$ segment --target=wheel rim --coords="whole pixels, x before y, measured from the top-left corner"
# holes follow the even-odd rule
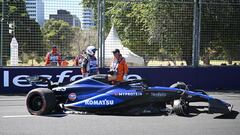
[[[41,110],[41,109],[43,105],[43,101],[40,95],[36,95],[38,96],[34,96],[30,102],[30,104],[29,108],[34,111],[38,111]]]

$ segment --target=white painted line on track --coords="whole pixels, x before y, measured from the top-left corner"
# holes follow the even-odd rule
[[[13,115],[9,116],[1,116],[4,118],[20,118],[33,117],[33,115]]]
[[[10,115],[8,116],[2,116],[2,118],[21,118],[34,117],[40,117],[37,115]],[[69,115],[67,114],[51,114],[47,115],[42,116],[45,117],[43,116],[49,117],[63,117]]]

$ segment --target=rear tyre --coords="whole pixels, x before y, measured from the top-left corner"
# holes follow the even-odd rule
[[[27,108],[30,114],[35,115],[43,115],[51,113],[56,107],[57,104],[55,95],[54,94],[51,90],[44,88],[37,88],[32,90],[27,94],[26,103]]]
[[[178,100],[174,100],[173,105],[173,111],[174,111],[176,115],[181,116],[188,116],[189,114],[189,106],[188,105],[184,100],[180,99]]]

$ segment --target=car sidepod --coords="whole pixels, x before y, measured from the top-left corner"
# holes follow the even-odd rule
[[[138,97],[142,96],[142,92],[137,90],[128,90],[121,88],[115,88],[113,89],[101,94],[95,95],[89,98],[72,103],[66,104],[63,106],[67,109],[76,110],[81,110],[90,111],[99,110],[97,111],[105,110],[110,109],[108,110],[114,109],[120,107],[124,104],[127,104],[128,102],[133,100],[137,98]]]

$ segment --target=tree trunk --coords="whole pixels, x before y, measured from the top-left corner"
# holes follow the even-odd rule
[[[232,58],[228,58],[227,60],[228,64],[232,65]]]

